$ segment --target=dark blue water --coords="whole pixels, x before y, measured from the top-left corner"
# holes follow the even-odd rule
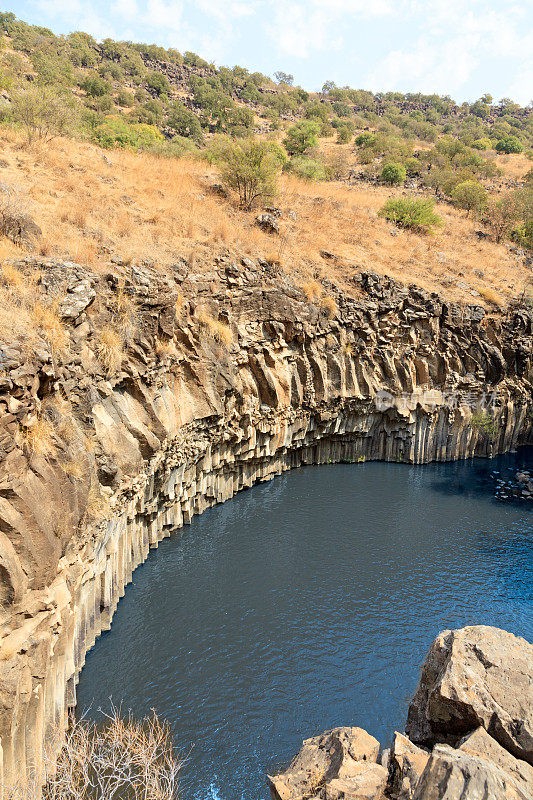
[[[442,629],[480,623],[496,625],[533,640],[533,504],[515,501],[503,504],[495,500],[490,471],[533,466],[533,448],[498,459],[423,466],[377,463],[303,468],[248,491],[194,519],[190,528],[163,543],[136,572],[111,626],[88,656],[79,687],[78,708],[109,706],[109,697],[140,716],[153,708],[171,723],[179,751],[190,758],[182,774],[183,797],[258,800],[268,797],[264,775],[286,765],[304,738],[336,725],[361,725],[387,745],[395,728],[403,729],[408,700],[416,686],[420,665],[434,636]]]

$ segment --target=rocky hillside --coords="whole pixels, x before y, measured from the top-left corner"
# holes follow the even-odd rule
[[[433,644],[424,664],[418,688],[409,708],[405,735],[396,731],[391,749],[380,752],[379,742],[360,728],[338,728],[306,741],[287,771],[269,779],[273,800],[386,800],[530,800],[533,793],[533,646],[523,639],[486,625],[442,632]]]
[[[495,319],[480,305],[460,305],[372,273],[356,274],[352,296],[329,283],[330,303],[312,302],[288,277],[265,261],[243,258],[239,263],[226,256],[216,259],[210,271],[196,273],[182,260],[163,274],[154,268],[118,265],[103,275],[75,263],[31,258],[9,266],[11,272],[39,285],[41,325],[30,350],[14,338],[3,347],[0,404],[0,505],[2,605],[3,624],[0,651],[0,730],[5,780],[11,782],[26,768],[30,777],[41,777],[43,753],[57,746],[57,734],[75,700],[75,685],[87,650],[108,624],[133,570],[157,543],[209,506],[230,498],[235,492],[299,464],[380,459],[418,463],[493,454],[532,440],[532,311],[517,304]]]

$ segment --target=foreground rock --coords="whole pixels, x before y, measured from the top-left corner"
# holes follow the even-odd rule
[[[334,800],[372,800],[384,788],[387,776],[387,769],[376,763],[379,751],[379,742],[365,731],[356,727],[340,727],[305,741],[302,748],[285,773],[268,778],[274,800],[295,800],[314,796]]]
[[[407,731],[423,748],[401,733],[396,733],[390,753],[379,754],[379,743],[360,728],[339,728],[307,741],[286,772],[268,779],[274,800],[385,800],[533,800],[533,766],[525,759],[530,757],[531,716],[533,708],[533,647],[523,639],[495,628],[477,626],[441,633],[432,645],[423,667],[419,686],[409,709]]]
[[[430,746],[438,742],[454,744],[469,731],[482,726],[504,747],[516,756],[533,764],[533,647],[524,640],[504,631],[484,626],[475,626],[441,633],[431,648],[424,665],[419,686],[409,708],[406,730],[408,736],[416,743]]]
[[[522,790],[511,777],[490,760],[468,754],[445,745],[439,744],[434,748],[425,770],[412,796],[413,800],[531,800],[531,795],[528,790]]]

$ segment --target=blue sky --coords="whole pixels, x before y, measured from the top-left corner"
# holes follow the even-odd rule
[[[195,52],[219,65],[240,65],[272,75],[277,69],[292,73],[296,82],[310,90],[318,90],[326,80],[356,88],[447,93],[459,100],[474,100],[488,90],[496,99],[506,96],[526,105],[533,99],[533,0],[345,0],[159,0],[12,0],[9,9],[28,22],[45,25],[62,34],[81,29],[95,36],[153,42]]]

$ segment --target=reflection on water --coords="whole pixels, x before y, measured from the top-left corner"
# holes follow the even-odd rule
[[[533,503],[496,501],[491,471],[533,466],[533,448],[497,459],[417,466],[377,463],[307,467],[252,489],[195,519],[182,535],[164,541],[135,575],[115,615],[111,631],[103,635],[87,658],[78,692],[78,709],[107,707],[110,697],[141,716],[153,707],[172,724],[178,749],[189,757],[183,776],[183,796],[200,800],[262,800],[268,796],[264,775],[286,765],[304,738],[338,725],[361,725],[387,745],[395,728],[403,729],[408,700],[415,688],[421,662],[435,634],[445,628],[481,623],[499,626],[533,639]]]

